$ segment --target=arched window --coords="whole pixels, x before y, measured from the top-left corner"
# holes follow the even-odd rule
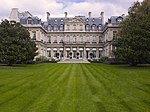
[[[63,31],[64,27],[62,23],[60,26],[60,31]]]
[[[98,30],[101,30],[102,26],[100,23],[98,26]]]
[[[92,26],[92,30],[95,31],[96,29],[96,25],[94,23]]]
[[[54,31],[57,31],[58,29],[58,27],[55,23],[54,27]]]
[[[52,30],[52,26],[50,25],[48,25],[48,31],[51,31]]]
[[[90,26],[91,25],[87,24],[85,29],[87,30],[85,31],[89,31],[90,30]]]

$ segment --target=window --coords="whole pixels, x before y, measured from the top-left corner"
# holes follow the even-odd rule
[[[60,37],[60,43],[63,43],[63,37]]]
[[[54,39],[53,43],[57,43],[57,37],[54,37]]]
[[[95,21],[94,17],[92,21],[94,22]]]
[[[84,57],[83,56],[83,51],[79,51],[80,53],[80,58]]]
[[[61,23],[60,27],[60,31],[63,31],[63,25]]]
[[[113,31],[113,39],[116,39],[117,37],[117,31]]]
[[[48,31],[51,31],[52,29],[51,25],[48,25]]]
[[[80,36],[80,43],[83,43],[83,38],[84,37]]]
[[[96,43],[96,37],[93,37],[93,42],[91,43]]]
[[[101,24],[98,26],[98,30],[101,30],[102,25]]]
[[[89,31],[90,29],[90,27],[88,23],[86,26],[86,31]]]
[[[93,53],[93,58],[96,58],[96,51],[92,51]]]
[[[99,36],[99,43],[102,43],[102,38],[103,37]]]
[[[57,31],[58,29],[57,25],[54,25],[54,31]]]
[[[70,27],[69,29],[70,25],[67,25],[67,29],[69,32]]]
[[[74,23],[73,28],[74,32],[76,29],[76,25]]]
[[[51,37],[49,36],[47,37],[48,39],[47,43],[51,43]]]
[[[86,43],[90,43],[90,37],[87,37],[87,39]]]
[[[80,25],[80,31],[84,30],[83,29],[83,25]]]
[[[89,20],[87,17],[86,21],[88,22]]]
[[[32,24],[32,19],[28,19],[28,24]]]
[[[94,23],[92,26],[92,30],[95,31],[96,29],[96,25]]]
[[[36,40],[36,31],[32,31],[33,36],[32,39],[32,40]]]
[[[73,43],[76,43],[76,37],[74,35],[73,39]]]
[[[47,51],[48,55],[48,57],[51,57],[51,51]]]

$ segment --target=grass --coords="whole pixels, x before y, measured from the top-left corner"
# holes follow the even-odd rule
[[[144,68],[129,68],[131,69],[120,67],[115,65],[91,64],[58,64],[54,63],[52,64],[23,65],[23,67],[13,68],[0,68],[0,112],[150,112],[150,69]]]

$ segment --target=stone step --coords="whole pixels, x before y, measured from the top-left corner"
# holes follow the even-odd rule
[[[62,60],[56,63],[91,63],[89,61],[81,59],[65,59],[67,60]]]

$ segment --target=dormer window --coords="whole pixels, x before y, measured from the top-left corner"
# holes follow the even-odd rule
[[[54,25],[54,31],[57,31],[58,28],[57,25]]]
[[[87,24],[85,29],[87,30],[85,31],[89,31],[90,30],[90,26],[91,25]]]
[[[52,29],[51,25],[48,25],[48,31],[51,31]]]
[[[92,30],[95,31],[96,29],[96,25],[94,23],[92,26]]]
[[[55,19],[55,22],[57,22],[57,19]]]
[[[86,21],[88,22],[89,20],[87,17]]]
[[[98,30],[101,30],[102,25],[101,24],[98,26]]]
[[[95,21],[94,17],[92,21],[94,22]]]
[[[32,19],[28,19],[28,24],[32,24]]]
[[[63,31],[63,25],[61,23],[60,27],[60,31]]]
[[[61,19],[61,22],[63,22],[63,19]]]

